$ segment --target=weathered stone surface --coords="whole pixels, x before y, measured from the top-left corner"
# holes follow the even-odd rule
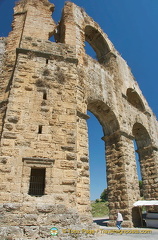
[[[38,239],[39,237],[39,226],[25,226],[24,228],[25,236],[30,239]]]
[[[0,70],[1,70],[3,62],[4,54],[5,50],[6,38],[0,37]]]
[[[21,206],[21,204],[15,203],[6,203],[4,204],[3,205],[3,206],[6,210],[7,211],[19,210]]]
[[[88,162],[89,159],[88,156],[81,156],[81,158],[80,158],[82,162]]]
[[[3,136],[4,138],[5,140],[5,138],[8,139],[16,139],[17,138],[16,133],[12,132],[4,132]]]
[[[76,158],[76,154],[72,153],[67,153],[66,158],[68,160],[74,160]]]
[[[104,135],[102,139],[105,143],[108,185],[108,194],[110,213],[110,224],[114,225],[115,210],[120,209],[124,217],[124,226],[132,226],[134,221],[131,215],[133,203],[140,198],[133,140],[136,140],[143,179],[143,190],[145,199],[158,199],[158,161],[158,126],[156,118],[147,103],[127,64],[115,49],[105,33],[101,29],[82,9],[71,2],[66,2],[61,20],[57,27],[51,16],[54,6],[47,0],[21,0],[16,5],[14,12],[13,30],[6,39],[0,37],[0,67],[1,71],[0,88],[0,133],[1,138],[0,167],[1,193],[0,197],[1,207],[1,238],[18,236],[24,239],[42,238],[49,239],[50,235],[49,231],[52,225],[62,226],[79,225],[83,222],[89,223],[93,221],[90,210],[89,187],[89,160],[88,147],[87,110],[91,111],[97,118],[103,129]],[[84,48],[85,40],[95,49],[98,60],[94,60],[86,54]],[[54,34],[56,42],[52,42],[47,39]],[[42,178],[40,187],[34,183],[38,183]],[[40,188],[40,192],[36,191]]]
[[[70,146],[61,146],[62,149],[68,151],[74,151],[74,147]]]
[[[2,227],[0,233],[1,239],[6,239],[10,240],[8,239],[21,238],[23,235],[23,230],[19,227],[13,226],[10,226],[6,227]]]
[[[37,224],[37,220],[38,216],[37,214],[24,214],[22,223],[20,224],[25,226],[26,225],[32,226],[31,225],[33,226]]]
[[[51,213],[56,213],[57,209],[56,211],[56,205],[42,204],[38,204],[37,208],[38,212],[46,213],[53,212]]]

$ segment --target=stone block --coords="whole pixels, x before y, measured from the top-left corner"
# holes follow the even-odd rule
[[[26,237],[28,239],[39,239],[39,226],[24,226],[24,237]]]
[[[13,130],[14,126],[11,124],[6,123],[4,127],[8,130],[10,131]]]
[[[3,173],[10,173],[11,171],[11,167],[4,166],[0,166],[0,171]]]
[[[66,142],[67,140],[67,144],[75,144],[76,143],[76,139],[71,137],[72,138],[68,137],[70,138],[67,138]]]
[[[63,180],[62,181],[62,185],[77,185],[75,183],[77,182],[74,180],[69,179],[65,179]]]
[[[61,161],[60,164],[61,167],[65,169],[75,169],[76,167],[76,163],[73,161]]]
[[[57,209],[56,211],[56,205],[48,204],[37,204],[37,208],[38,212],[45,213],[51,213],[49,212],[53,213],[56,213]]]
[[[50,225],[48,226],[40,226],[39,231],[39,235],[41,238],[42,239],[49,239],[51,237],[52,238],[51,234],[50,233],[50,229],[54,226]],[[55,226],[56,228],[56,225]]]
[[[75,179],[73,178],[77,176],[77,175],[75,170],[64,170],[64,178],[66,178]]]
[[[53,192],[55,193],[59,193],[63,192],[63,186],[58,185],[54,185],[53,188]]]
[[[3,137],[7,139],[16,139],[17,137],[16,133],[8,132],[4,132]]]
[[[22,221],[21,216],[21,214],[17,213],[6,213],[3,215],[3,219],[2,217],[0,225],[3,226],[18,226],[20,225]]]
[[[19,116],[12,116],[8,118],[8,121],[15,124],[16,123],[19,121]]]
[[[38,215],[36,214],[24,214],[22,217],[23,221],[22,221],[21,225],[25,226],[29,226],[27,225],[32,226],[33,226],[37,225],[37,221]]]
[[[60,203],[61,201],[61,204],[64,200],[64,196],[60,194],[56,194],[55,197],[56,202]]]
[[[61,149],[67,151],[73,152],[74,151],[74,147],[72,146],[61,146]]]
[[[47,226],[53,224],[51,225],[55,225],[60,224],[61,221],[60,220],[61,216],[56,214],[43,214],[43,217],[41,213],[38,217],[38,224],[41,226]]]
[[[67,153],[66,155],[66,159],[69,160],[75,160],[76,158],[76,154],[72,153]]]
[[[80,173],[81,176],[85,177],[89,177],[89,171],[85,170],[82,170]]]
[[[80,159],[82,162],[88,162],[89,160],[90,159],[86,156],[81,156]]]
[[[17,193],[17,190],[14,194],[12,191],[11,196],[11,200],[15,203],[22,203],[22,194],[21,193]]]
[[[37,214],[37,211],[36,204],[34,204],[33,198],[31,202],[30,198],[28,202],[24,202],[22,205],[21,210],[22,213],[31,214]]]
[[[0,157],[0,163],[6,164],[8,159],[7,157],[2,157],[4,156]]]
[[[76,188],[72,186],[68,186],[64,185],[63,188],[63,192],[66,193],[71,193],[75,192]]]
[[[57,207],[57,214],[63,214],[67,212],[67,207],[66,206],[62,204],[59,204],[55,207]]]
[[[23,235],[23,231],[20,227],[14,226],[8,226],[7,229],[7,237],[12,237],[14,240],[15,236],[17,238],[21,238]]]
[[[22,205],[23,204],[15,203],[4,203],[3,206],[5,209],[5,210],[9,212],[12,211],[18,210],[19,211]]]
[[[2,191],[6,191],[7,189],[6,184],[2,184],[1,183],[0,188],[1,193]]]

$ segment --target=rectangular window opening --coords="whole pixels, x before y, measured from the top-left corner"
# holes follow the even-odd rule
[[[45,92],[43,92],[43,99],[46,100],[47,100],[47,93]]]
[[[42,134],[42,125],[39,125],[38,132],[38,134]]]
[[[48,64],[48,59],[46,59],[46,64]]]
[[[40,196],[44,195],[45,185],[45,174],[46,170],[45,168],[39,169],[37,169],[31,168],[30,183],[29,187],[29,191],[28,194],[34,196]]]

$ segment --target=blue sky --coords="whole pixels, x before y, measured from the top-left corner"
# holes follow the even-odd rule
[[[126,61],[131,69],[133,74],[150,106],[157,117],[158,117],[158,102],[157,98],[158,90],[158,26],[157,28],[158,20],[158,0],[98,0],[100,1],[92,0],[74,0],[73,2],[84,8],[87,13],[98,23],[113,43],[115,47]],[[99,198],[101,193],[106,186],[105,175],[105,160],[104,143],[100,140],[103,135],[101,127],[94,117],[92,115],[89,121],[88,119],[90,148],[90,163],[91,185],[91,199]],[[12,9],[16,1],[12,0],[0,0],[0,36],[7,36],[9,31],[11,30],[11,24],[13,11]],[[65,0],[50,0],[50,2],[54,3],[56,7],[53,17],[56,22],[60,19],[61,10],[64,5]],[[94,125],[96,130],[94,133]]]

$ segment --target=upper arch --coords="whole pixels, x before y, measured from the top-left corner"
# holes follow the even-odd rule
[[[139,95],[135,90],[136,89],[128,88],[126,94],[128,102],[131,103],[134,107],[143,112],[145,111],[145,107],[142,100]]]
[[[151,145],[151,139],[149,134],[144,126],[140,123],[136,122],[133,126],[132,133],[136,141],[138,148],[139,149],[144,148],[142,147],[147,147]]]
[[[90,102],[87,107],[89,111],[93,113],[96,117],[102,126],[103,128],[104,135],[106,136],[110,135],[120,129],[120,127],[117,119],[114,113],[110,108],[108,105],[103,102],[99,100],[94,100]]]
[[[99,31],[99,30],[90,25],[86,25],[85,30],[85,41],[87,41],[89,43],[96,53],[98,61],[101,63],[104,63],[106,60],[106,55],[110,52],[110,48],[107,42],[103,36]]]

